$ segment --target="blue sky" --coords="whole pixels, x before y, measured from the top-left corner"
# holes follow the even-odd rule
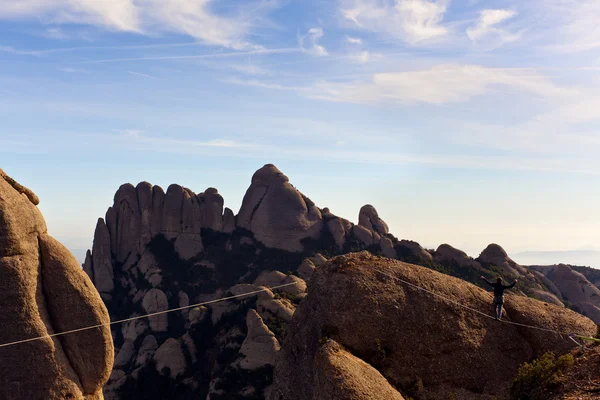
[[[489,242],[497,242],[513,253],[528,250],[566,250],[600,247],[600,157],[600,3],[594,0],[466,1],[384,0],[294,1],[132,0],[0,0],[0,167],[39,194],[50,232],[74,249],[90,247],[96,219],[103,215],[120,183],[146,181],[164,186],[177,182],[198,192],[215,185],[236,213],[253,172],[267,162],[275,163],[299,188],[319,205],[356,222],[360,205],[372,203],[397,235],[433,248],[445,241],[476,256]]]

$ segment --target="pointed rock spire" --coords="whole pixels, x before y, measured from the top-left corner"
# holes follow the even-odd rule
[[[240,211],[236,219],[237,226],[252,231],[257,239],[267,246],[292,251],[301,251],[303,247],[300,241],[307,237],[316,237],[320,234],[323,223],[321,212],[310,200],[291,185],[287,177],[272,164],[267,164],[253,174],[251,184],[244,197]]]

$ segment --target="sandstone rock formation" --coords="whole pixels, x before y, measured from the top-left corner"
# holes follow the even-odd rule
[[[280,347],[279,343],[273,334],[264,323],[262,319],[255,310],[250,309],[246,317],[248,332],[240,350],[240,354],[244,356],[240,363],[240,367],[244,369],[253,370],[268,365],[273,365],[275,360],[275,354],[279,351]]]
[[[314,400],[337,400],[341,399],[352,400],[405,400],[375,368],[342,348],[338,343],[330,339],[318,349],[314,362]]]
[[[247,340],[249,310],[255,310],[278,341],[291,331],[287,325],[304,297],[314,274],[333,256],[367,249],[376,254],[422,265],[481,284],[480,275],[491,276],[501,270],[509,279],[518,275],[524,282],[513,293],[520,296],[527,295],[562,305],[560,290],[543,274],[517,265],[497,246],[492,246],[482,253],[479,260],[473,260],[458,250],[442,246],[435,252],[426,250],[416,242],[396,239],[372,205],[360,208],[358,225],[335,215],[327,208],[321,209],[295,188],[275,166],[268,164],[254,174],[237,216],[224,206],[224,200],[213,187],[199,194],[179,185],[170,185],[166,191],[147,182],[121,185],[104,219],[98,221],[92,250],[87,253],[83,268],[93,281],[115,320],[199,303],[288,283],[295,285],[241,299],[234,299],[136,321],[113,329],[118,364],[105,389],[106,400],[140,396],[151,399],[168,397],[176,392],[181,396],[208,398],[212,400],[252,396],[260,398],[269,391],[272,367],[268,363],[255,370],[240,368],[244,355],[241,349]],[[352,358],[343,352],[355,350],[340,341],[340,350],[325,351],[322,367],[336,370],[350,381],[360,378],[353,373],[361,371],[378,383],[380,378],[352,361],[356,368],[342,369],[335,361]],[[327,393],[351,396],[351,385],[339,392],[329,387]],[[174,357],[168,357],[166,349],[173,350]]]
[[[287,177],[272,164],[267,164],[253,175],[251,184],[244,197],[240,211],[236,218],[237,226],[253,232],[256,238],[266,246],[291,251],[302,251],[302,246],[301,240],[308,237],[315,238],[320,234],[323,224],[321,211],[309,199],[304,196],[291,185]]]
[[[481,268],[481,264],[470,257],[466,253],[447,244],[442,244],[435,250],[434,260],[442,264],[447,264],[454,263],[459,266],[462,267]]]
[[[311,259],[308,258],[303,260],[302,264],[298,267],[298,271],[299,277],[306,281],[310,280],[310,279],[316,268],[315,264],[314,263]]]
[[[483,251],[477,259],[480,264],[484,266],[494,265],[495,266],[503,269],[510,274],[519,275],[523,275],[527,274],[527,270],[509,258],[505,250],[500,246],[496,244],[490,244]]]
[[[37,207],[39,200],[33,192],[17,183],[0,170],[0,327],[0,344],[22,340],[109,322],[108,313],[91,281],[78,265],[74,256],[63,246],[49,235],[42,215]],[[38,340],[0,348],[0,399],[102,399],[101,388],[110,376],[113,360],[113,346],[109,328],[103,327],[72,334]]]
[[[431,254],[420,246],[419,243],[413,241],[407,240],[400,240],[396,245],[396,251],[399,258],[408,262],[421,263],[427,263],[431,262],[433,258]]]
[[[563,264],[551,266],[532,266],[531,269],[540,272],[554,284],[560,291],[563,298],[571,303],[573,307],[596,322],[600,324],[600,289],[587,280],[584,275]]]
[[[116,265],[125,271],[134,268],[143,269],[147,279],[155,285],[160,278],[155,269],[148,265],[148,260],[141,260],[151,242],[160,234],[174,244],[175,250],[182,259],[189,260],[204,250],[201,234],[202,229],[208,229],[218,232],[233,231],[232,211],[223,210],[223,199],[214,188],[209,188],[204,192],[196,195],[190,190],[177,185],[170,185],[166,193],[158,186],[153,186],[146,182],[141,182],[135,187],[130,184],[123,184],[115,194],[113,206],[108,209],[105,219],[99,219],[94,237],[93,247],[84,264],[86,270],[104,299],[108,301],[112,299],[112,291],[117,283],[114,270]]]
[[[315,374],[314,366],[324,340],[331,338],[367,363],[378,366],[379,371],[394,387],[405,388],[415,379],[422,379],[424,390],[418,395],[423,399],[438,399],[441,392],[447,395],[456,389],[467,390],[473,400],[491,395],[501,395],[521,363],[548,351],[563,353],[574,347],[573,343],[558,335],[494,321],[425,292],[412,288],[381,274],[378,270],[436,292],[484,313],[490,313],[490,294],[468,283],[425,268],[361,253],[336,257],[316,270],[312,278],[308,296],[300,305],[288,329],[288,334],[276,363],[272,400],[294,400],[319,398],[314,390]],[[513,296],[506,304],[507,321],[587,335],[595,335],[596,327],[592,321],[574,312],[523,297]]]
[[[359,214],[359,225],[365,228],[370,231],[376,232],[380,235],[384,235],[389,233],[388,225],[380,218],[375,208],[371,205],[365,205],[360,209]]]

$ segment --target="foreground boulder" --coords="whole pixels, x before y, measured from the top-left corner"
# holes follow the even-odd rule
[[[337,400],[341,399],[350,400],[405,400],[375,368],[350,353],[330,338],[319,350],[315,359],[315,373],[314,392],[318,394],[318,400]]]
[[[450,393],[463,393],[467,398],[474,399],[506,395],[509,383],[521,364],[548,351],[563,353],[575,346],[567,337],[499,322],[468,310],[421,290],[417,290],[381,273],[377,270],[448,297],[483,313],[490,314],[491,294],[466,282],[422,267],[373,256],[366,251],[334,258],[316,270],[311,280],[308,295],[297,309],[276,362],[272,400],[309,400],[321,398],[314,383],[318,378],[314,363],[321,357],[323,344],[331,339],[360,359],[374,367],[395,387],[405,390],[422,381],[421,399],[447,398]],[[595,335],[596,325],[590,320],[572,311],[523,297],[512,296],[506,306],[506,320],[514,322],[585,335]],[[344,385],[344,380],[331,376],[328,385]]]
[[[48,235],[44,219],[36,206],[39,201],[35,194],[8,177],[0,170],[0,327],[0,344],[22,340],[110,322],[106,308],[91,281],[79,266],[75,258],[64,246]],[[108,326],[62,336],[42,339],[0,348],[0,399],[23,399],[102,399],[101,390],[111,372],[113,360],[113,344]]]

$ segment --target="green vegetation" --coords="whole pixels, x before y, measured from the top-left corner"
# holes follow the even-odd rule
[[[373,359],[374,359],[373,365],[378,368],[382,366],[385,361],[391,353],[391,349],[382,343],[381,339],[375,339],[375,348],[374,355]]]
[[[563,372],[573,365],[574,361],[573,356],[569,354],[560,356],[557,360],[552,352],[548,352],[530,363],[525,363],[520,367],[517,375],[510,388],[510,394],[511,400],[546,400],[552,392],[559,388],[562,382]]]
[[[289,293],[285,292],[275,292],[274,294],[274,298],[277,299],[284,299],[288,300],[291,304],[297,305],[301,302],[302,298],[296,294]]]
[[[312,257],[315,253],[320,253],[327,258],[340,254],[340,251],[333,236],[327,227],[325,223],[324,223],[318,239],[306,238],[302,239],[301,241],[303,248],[303,258]]]
[[[273,317],[274,318],[269,318],[264,321],[265,324],[269,329],[275,336],[281,344],[285,338],[287,334],[287,321],[281,318]]]
[[[411,397],[418,397],[418,396],[423,390],[424,389],[424,385],[422,379],[417,377],[411,380],[402,391],[404,393]]]
[[[322,345],[326,343],[328,339],[333,338],[334,336],[339,334],[339,330],[336,326],[330,325],[323,325],[321,329],[321,335],[319,341],[319,345]]]

